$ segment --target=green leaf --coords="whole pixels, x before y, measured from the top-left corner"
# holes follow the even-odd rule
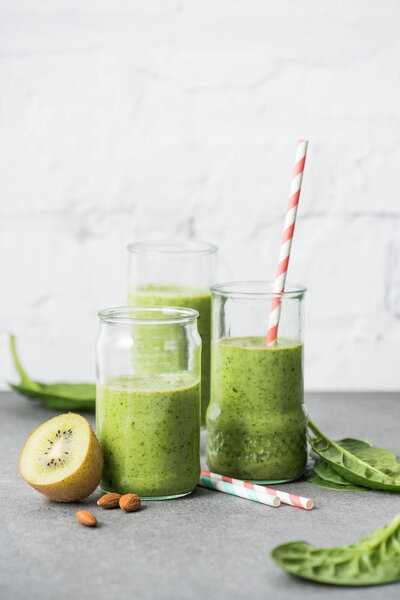
[[[330,481],[325,480],[321,478],[317,475],[313,475],[307,480],[310,482],[320,487],[332,490],[339,491],[352,492],[363,491],[367,491],[367,488],[348,483],[344,485]]]
[[[375,447],[366,442],[349,438],[337,441],[332,441],[319,430],[313,422],[309,419],[309,426],[315,437],[309,436],[309,442],[313,450],[320,456],[323,461],[327,462],[334,471],[351,483],[373,489],[379,489],[393,491],[400,491],[400,465],[395,454],[391,451]]]
[[[321,479],[328,483],[328,482],[342,486],[352,486],[355,485],[343,478],[343,477],[333,470],[331,466],[327,463],[323,461],[319,461],[314,463],[314,473]],[[365,487],[361,489],[366,489]]]
[[[20,363],[19,358],[17,354],[15,342],[15,336],[11,334],[10,341],[11,351],[15,366],[19,374],[21,379],[20,386],[24,387],[28,389],[32,390],[32,392],[41,390],[38,383],[36,383],[30,379]]]
[[[282,569],[292,574],[302,578],[333,585],[359,586],[376,585],[392,582],[400,581],[400,512],[390,523],[375,530],[366,537],[351,545],[328,548],[317,548],[304,541],[291,542],[277,546],[271,552],[272,559]]]
[[[72,410],[76,411],[85,410],[93,410],[95,407],[96,388],[94,384],[86,383],[76,383],[76,384],[60,382],[61,383],[47,384],[31,380],[22,366],[17,354],[14,336],[10,336],[10,340],[11,350],[15,366],[20,376],[21,380],[19,384],[9,384],[13,389],[22,395],[28,398],[41,400],[46,407],[58,410]]]

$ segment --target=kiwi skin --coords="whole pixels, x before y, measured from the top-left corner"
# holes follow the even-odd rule
[[[83,499],[90,495],[96,488],[100,482],[103,466],[103,454],[98,440],[89,422],[86,423],[90,431],[90,435],[87,453],[80,467],[72,474],[61,481],[51,484],[34,484],[23,476],[20,467],[19,468],[21,475],[28,484],[50,500],[57,502],[72,502]],[[22,449],[21,456],[28,440],[35,433],[36,429],[29,436]]]

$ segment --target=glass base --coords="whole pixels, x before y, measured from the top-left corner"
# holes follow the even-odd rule
[[[192,493],[193,489],[191,491],[175,495],[165,496],[151,497],[141,496],[142,501],[143,500],[154,501],[163,500],[167,500],[179,498],[184,497]]]
[[[190,490],[190,491],[179,494],[174,495],[158,496],[151,496],[153,497],[144,496],[140,495],[140,499],[144,501],[152,501],[167,500],[179,498],[186,496],[192,493],[193,491],[194,490]],[[101,490],[105,493],[122,493],[115,490],[109,490],[102,486],[100,486]]]
[[[268,484],[279,484],[291,482],[301,478],[303,476],[304,472],[304,471],[301,473],[296,475],[289,478],[278,479],[270,480],[271,479],[256,480],[248,479],[242,481],[247,481],[251,483],[263,485]]]
[[[300,479],[304,475],[304,471],[296,475],[284,478],[274,479],[266,479],[256,480],[246,477],[239,476],[223,470],[219,470],[214,466],[214,472],[218,474],[245,482],[247,482],[259,485],[271,485],[288,483]]]
[[[292,477],[287,479],[271,480],[252,480],[250,479],[246,480],[242,480],[247,482],[261,485],[270,484],[276,484],[287,483],[298,479],[302,476],[295,476],[297,477]]]

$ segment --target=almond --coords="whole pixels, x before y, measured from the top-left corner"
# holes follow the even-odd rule
[[[136,511],[140,509],[141,502],[139,496],[135,494],[125,494],[120,498],[119,503],[120,508],[126,511],[127,512],[132,512]]]
[[[87,511],[81,511],[83,510],[76,512],[76,517],[79,522],[83,525],[88,527],[92,527],[96,526],[97,522],[96,518],[95,517],[91,512]]]
[[[101,506],[101,507],[106,509],[117,508],[119,507],[119,501],[121,497],[121,494],[115,493],[109,493],[104,495],[97,501],[97,505]]]

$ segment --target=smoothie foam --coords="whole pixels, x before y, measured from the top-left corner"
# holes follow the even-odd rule
[[[210,470],[225,475],[254,481],[275,482],[295,479],[303,474],[307,457],[306,431],[307,417],[303,402],[303,386],[302,363],[303,346],[298,341],[279,338],[276,346],[266,348],[264,337],[224,338],[212,344],[213,363],[211,399],[207,414],[207,462]]]

